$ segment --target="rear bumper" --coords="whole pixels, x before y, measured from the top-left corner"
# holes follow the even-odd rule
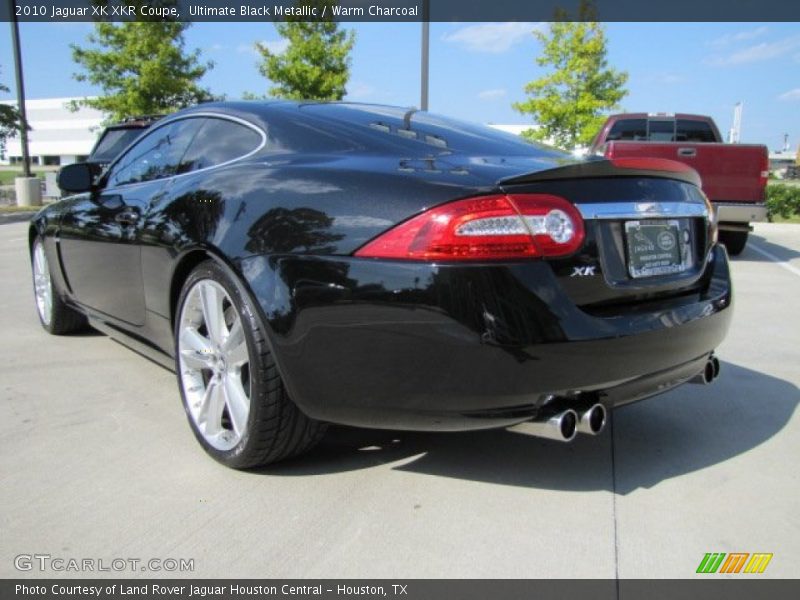
[[[762,222],[767,220],[767,207],[762,203],[758,204],[754,203],[714,202],[713,205],[716,209],[717,219],[722,229],[726,223],[736,223],[747,224],[753,222]]]
[[[537,261],[516,264],[473,266],[427,265],[333,257],[253,257],[244,261],[241,268],[270,326],[273,349],[290,394],[303,411],[317,419],[351,425],[401,429],[457,430],[504,426],[531,418],[551,396],[584,400],[587,394],[611,406],[634,401],[666,390],[689,379],[701,370],[708,355],[725,337],[731,317],[731,285],[726,251],[719,245],[712,252],[711,272],[701,292],[643,306],[616,316],[594,317],[574,305],[559,287],[548,264]]]

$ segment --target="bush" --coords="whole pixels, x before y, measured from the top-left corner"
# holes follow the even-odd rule
[[[767,187],[767,196],[766,203],[768,211],[768,218],[771,222],[775,216],[779,216],[785,219],[787,219],[795,215],[800,215],[800,186],[792,186],[784,184],[772,184]]]

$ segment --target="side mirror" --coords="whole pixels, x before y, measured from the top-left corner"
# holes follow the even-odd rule
[[[102,170],[100,166],[94,163],[83,162],[63,166],[58,173],[57,180],[59,188],[68,193],[80,193],[93,190],[95,178],[99,175]]]

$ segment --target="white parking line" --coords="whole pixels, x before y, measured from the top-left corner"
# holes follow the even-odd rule
[[[800,277],[800,269],[780,258],[770,252],[759,247],[751,243],[747,246],[774,262],[779,266]]]

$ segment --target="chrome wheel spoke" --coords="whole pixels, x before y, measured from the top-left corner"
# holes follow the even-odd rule
[[[207,384],[198,415],[198,423],[204,430],[205,436],[214,436],[222,430],[222,417],[225,404],[223,388],[221,383],[218,378],[214,377]]]
[[[225,401],[233,428],[235,433],[239,438],[243,434],[246,428],[250,405],[250,400],[246,395],[240,379],[232,374],[229,374],[224,380]]]
[[[185,362],[186,366],[192,369],[202,370],[203,369],[213,369],[213,361],[211,357],[202,355],[190,350],[181,350],[181,355]]]
[[[180,349],[181,356],[185,361],[187,366],[193,369],[209,369],[213,368],[214,360],[212,343],[209,339],[199,333],[196,329],[190,328],[185,328],[180,332],[181,351]]]
[[[218,345],[224,341],[224,333],[226,329],[222,304],[223,298],[221,291],[216,286],[210,285],[202,285],[200,288],[200,295],[203,317],[210,338],[212,342]]]
[[[241,318],[237,316],[228,336],[223,345],[222,350],[228,366],[240,367],[249,361],[249,357],[244,333],[241,322]]]
[[[35,258],[35,264],[37,272],[38,279],[43,279],[43,273],[44,269],[43,260],[43,253],[41,250],[41,245],[38,245],[36,249]]]

